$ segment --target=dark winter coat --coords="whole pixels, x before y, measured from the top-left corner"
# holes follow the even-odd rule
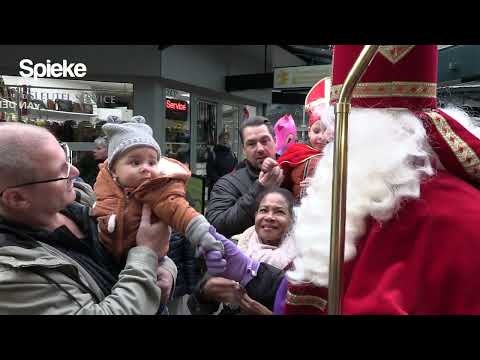
[[[99,170],[99,166],[102,162],[95,159],[92,153],[87,153],[80,159],[76,165],[80,173],[81,178],[87,183],[93,187],[95,183]]]
[[[208,153],[207,166],[207,179],[210,193],[214,185],[218,179],[234,170],[237,163],[237,159],[235,155],[232,151],[230,147],[223,145],[218,144]]]
[[[168,257],[172,259],[177,267],[178,272],[177,277],[175,291],[172,298],[180,297],[187,294],[191,294],[201,277],[200,268],[198,261],[194,256],[194,247],[183,235],[177,232],[172,232],[169,246]]]
[[[256,197],[266,188],[258,182],[259,170],[253,167],[246,161],[246,166],[232,173],[226,175],[219,179],[213,187],[206,214],[207,219],[216,229],[220,233],[228,238],[241,233],[254,224],[255,213],[257,208]]]

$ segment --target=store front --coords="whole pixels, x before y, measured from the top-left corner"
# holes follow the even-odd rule
[[[68,142],[77,161],[95,148],[93,140],[102,134],[101,125],[109,114],[116,115],[127,121],[133,115],[143,115],[150,127],[164,154],[189,165],[193,175],[205,177],[208,153],[217,142],[221,132],[228,131],[230,144],[239,159],[243,158],[238,130],[246,114],[250,116],[264,113],[264,106],[272,99],[226,91],[225,80],[227,76],[268,71],[271,61],[265,58],[265,46],[207,45],[173,45],[166,47],[151,45],[4,45],[0,46],[3,55],[0,61],[0,80],[4,80],[0,87],[0,121],[18,121],[46,127],[62,141]],[[61,63],[65,60],[69,63],[82,64],[85,70],[81,79],[69,75],[64,78],[41,77],[37,78],[27,78],[18,75],[29,76],[19,72],[21,59],[29,59],[36,64],[45,64],[49,61]],[[52,76],[46,73],[41,76]]]
[[[164,101],[165,111],[164,134],[165,142],[162,147],[166,156],[174,158],[190,166],[193,174],[200,176],[206,176],[208,153],[217,144],[220,133],[229,133],[229,140],[232,150],[239,159],[243,158],[241,142],[238,131],[242,121],[249,117],[257,115],[257,106],[249,104],[240,104],[233,101],[195,93],[179,89],[165,88],[165,97]]]
[[[160,144],[166,156],[173,158],[189,166],[192,172],[192,177],[187,190],[190,197],[198,211],[204,211],[206,204],[206,182],[208,154],[218,142],[218,138],[221,133],[228,133],[231,148],[239,160],[243,159],[242,148],[238,130],[242,122],[248,117],[257,115],[257,106],[250,104],[243,104],[224,98],[212,96],[206,96],[201,93],[192,92],[182,89],[165,87],[164,94],[165,121],[161,123],[161,133],[157,138],[165,138],[164,144]]]
[[[73,152],[73,157],[75,164],[83,157],[88,155],[94,148],[94,140],[103,134],[101,127],[106,121],[109,115],[116,115],[123,121],[127,121],[133,116],[133,83],[122,83],[49,79],[36,79],[13,76],[0,76],[0,121],[7,121],[20,122],[45,127],[56,136],[59,141],[68,143]]]
[[[190,93],[179,91],[172,89],[166,89],[165,106],[165,143],[164,150],[165,156],[173,158],[183,163],[190,164],[190,146],[191,136],[190,113]]]
[[[164,154],[188,165],[199,183],[204,183],[208,154],[218,142],[218,137],[223,131],[228,133],[231,148],[239,160],[243,158],[241,142],[238,131],[243,121],[250,116],[257,115],[257,104],[244,104],[233,97],[229,99],[221,96],[204,95],[201,91],[195,92],[167,87],[160,81],[154,82],[159,95],[163,96],[162,104],[157,108],[162,110],[158,119],[134,110],[134,84],[129,82],[112,82],[48,79],[30,79],[14,76],[1,76],[0,81],[0,121],[16,121],[44,127],[53,133],[60,141],[68,143],[73,152],[74,162],[78,164],[85,157],[90,156],[95,147],[94,140],[98,137],[104,135],[101,128],[109,115],[116,115],[123,121],[127,121],[134,115],[145,115]],[[201,199],[204,185],[196,185],[199,189],[193,197],[197,198],[197,208],[205,207],[204,200]],[[145,92],[155,94],[144,90],[138,103],[146,102]]]

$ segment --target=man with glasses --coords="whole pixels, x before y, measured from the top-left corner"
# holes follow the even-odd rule
[[[163,301],[167,299],[176,273],[176,267],[166,256],[159,260],[158,255],[163,245],[169,238],[169,228],[162,223],[150,224],[150,208],[143,208],[142,220],[137,237],[137,246],[131,249],[125,264],[116,264],[99,242],[96,224],[88,215],[88,209],[75,203],[73,180],[80,173],[71,163],[71,153],[66,144],[59,144],[53,135],[43,128],[15,123],[0,124],[0,314],[155,314]]]
[[[68,144],[64,143],[58,143],[64,152],[66,160],[65,168],[66,166],[66,172],[65,176],[63,176],[56,178],[44,180],[36,181],[31,181],[12,186],[5,188],[0,194],[0,198],[6,190],[13,188],[18,188],[38,184],[54,182],[63,180],[67,180],[66,184],[71,183],[72,179],[70,178],[70,174],[72,167],[72,154],[68,146]]]

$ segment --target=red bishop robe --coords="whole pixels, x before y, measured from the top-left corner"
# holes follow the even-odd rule
[[[463,181],[445,172],[440,172],[435,176],[427,179],[421,184],[421,199],[405,201],[398,213],[382,225],[371,219],[366,234],[357,242],[357,255],[344,266],[344,294],[342,308],[342,314],[480,314],[480,191]],[[289,284],[284,305],[286,314],[326,314],[328,306],[326,302],[328,296],[327,289],[310,285],[295,285]]]

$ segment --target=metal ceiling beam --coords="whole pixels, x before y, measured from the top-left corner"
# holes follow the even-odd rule
[[[240,75],[233,75],[225,77],[225,90],[228,92],[245,90],[256,89],[264,89],[273,88],[273,72],[267,73],[248,74]]]
[[[332,56],[331,51],[330,51],[328,46],[324,47],[309,46],[299,45],[288,45],[291,47],[296,51],[300,53],[302,53],[313,56],[323,57],[327,59],[331,60]]]
[[[286,51],[297,57],[302,60],[310,64],[330,64],[332,57],[331,53],[328,47],[323,48],[319,46],[314,48],[312,47],[300,45],[277,45]]]

